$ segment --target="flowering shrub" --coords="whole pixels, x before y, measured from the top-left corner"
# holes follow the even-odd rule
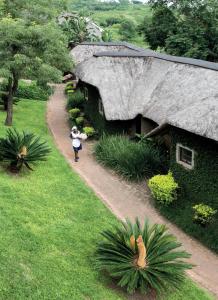
[[[193,206],[194,214],[193,219],[194,221],[199,223],[203,225],[205,225],[211,223],[213,220],[214,215],[217,213],[217,210],[214,209],[207,205],[200,203],[202,204],[200,204]]]
[[[178,185],[175,181],[171,172],[170,172],[166,175],[157,175],[153,177],[149,180],[148,185],[151,191],[153,197],[162,204],[167,205],[174,201],[176,199],[177,195],[176,190],[177,192],[178,186]]]
[[[96,133],[94,128],[92,127],[85,127],[84,126],[83,131],[88,137],[91,137],[95,135],[95,133]]]

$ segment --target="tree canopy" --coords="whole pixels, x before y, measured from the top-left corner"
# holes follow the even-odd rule
[[[218,61],[218,2],[215,0],[149,0],[153,10],[153,14],[151,22],[149,23],[145,21],[141,29],[147,42],[149,43],[151,48],[155,50],[161,48],[165,51],[170,54],[190,57],[212,61]]]
[[[56,14],[63,8],[61,1],[57,0],[52,0],[46,6],[43,0],[5,0],[0,3],[1,7],[0,30],[0,59],[1,63],[0,70],[0,76],[4,77],[8,79],[8,94],[6,107],[7,111],[6,125],[12,125],[13,107],[13,98],[16,93],[18,86],[19,79],[26,78],[35,80],[40,84],[45,86],[49,82],[58,82],[62,79],[62,75],[64,71],[70,70],[72,63],[69,55],[67,39],[58,25],[55,19]]]

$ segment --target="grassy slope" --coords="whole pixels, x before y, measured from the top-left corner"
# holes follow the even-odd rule
[[[14,125],[19,129],[29,130],[40,135],[48,141],[53,150],[47,163],[42,163],[31,173],[27,173],[20,176],[11,176],[0,168],[0,184],[1,188],[0,201],[0,289],[0,299],[41,299],[102,300],[125,299],[124,295],[116,292],[107,287],[108,281],[97,273],[93,264],[93,252],[101,230],[108,227],[117,222],[114,216],[110,213],[93,193],[79,178],[71,169],[56,149],[45,125],[45,102],[23,100],[16,106]],[[168,296],[166,300],[206,300],[213,299],[196,287],[188,280],[183,288],[182,292]],[[4,134],[6,128],[2,126],[5,115],[0,111],[0,137]]]
[[[151,12],[149,6],[143,5],[131,5],[124,8],[126,9],[119,10],[97,11],[92,15],[93,20],[95,20],[99,25],[102,21],[103,23],[107,18],[112,17],[126,18],[133,19],[137,24],[138,25],[142,23],[145,17],[146,18],[150,18],[151,14]],[[119,24],[115,24],[112,26],[108,27],[108,28],[112,33],[113,40],[121,40],[122,37],[120,36],[119,31],[120,26]],[[136,34],[138,35],[134,38],[128,41],[140,47],[148,48],[148,45],[144,42],[143,37],[138,34]]]

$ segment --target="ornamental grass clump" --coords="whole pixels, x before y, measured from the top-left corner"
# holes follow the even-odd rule
[[[24,132],[20,133],[16,130],[9,129],[6,134],[6,138],[1,139],[0,146],[0,150],[2,161],[10,163],[10,170],[18,172],[22,169],[23,166],[26,166],[29,170],[33,170],[31,165],[36,163],[38,161],[44,161],[49,153],[51,151],[46,142],[42,142],[39,137],[36,136],[32,133],[28,133]]]
[[[75,93],[72,89],[71,91],[68,91],[68,97],[67,95],[68,99],[67,108],[69,110],[73,108],[77,108],[81,109],[83,106],[85,99],[84,100],[84,95],[80,90],[76,90]]]
[[[178,249],[181,245],[174,236],[169,233],[165,225],[156,224],[151,226],[146,219],[143,228],[138,219],[133,225],[129,220],[121,226],[117,226],[114,230],[107,230],[102,233],[103,239],[98,243],[96,256],[97,262],[97,267],[101,270],[106,270],[110,276],[118,280],[118,286],[125,287],[128,293],[132,293],[138,290],[144,293],[149,293],[154,290],[159,296],[169,290],[179,289],[185,277],[185,270],[193,268],[191,264],[184,261],[184,259],[190,258],[190,254],[182,250]]]
[[[149,178],[154,175],[160,173],[164,172],[164,162],[162,158],[162,154],[157,147],[150,143],[138,143],[131,141],[126,137],[117,135],[109,136],[103,135],[99,142],[97,144],[95,148],[95,154],[98,161],[104,165],[114,169],[117,173],[130,180],[139,180],[145,177]]]
[[[148,185],[155,200],[159,202],[164,205],[168,205],[174,201],[177,197],[178,184],[175,181],[171,172],[170,172],[166,175],[157,175],[153,177],[148,181]]]
[[[204,226],[209,224],[212,222],[213,222],[215,214],[217,213],[217,210],[216,210],[209,206],[202,203],[194,206],[193,207],[194,212],[193,221],[200,224]]]

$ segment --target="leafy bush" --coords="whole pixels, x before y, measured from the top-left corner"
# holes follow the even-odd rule
[[[127,291],[131,293],[139,290],[144,293],[148,293],[153,290],[162,295],[168,290],[179,289],[182,282],[185,277],[185,270],[193,267],[182,260],[191,256],[183,250],[177,250],[181,245],[173,235],[169,234],[165,225],[156,224],[151,226],[146,219],[143,229],[139,222],[138,218],[134,224],[128,222],[122,223],[123,227],[117,227],[114,231],[108,230],[102,233],[104,240],[100,241],[97,248],[97,265],[100,270],[106,270],[110,276],[118,279],[118,285],[122,287],[126,287]]]
[[[41,142],[39,137],[37,137],[33,134],[24,132],[22,134],[18,132],[14,129],[14,130],[9,129],[6,134],[6,138],[1,139],[0,146],[0,155],[3,161],[10,163],[11,170],[20,171],[24,165],[31,170],[30,164],[34,164],[37,161],[41,161],[45,160],[47,155],[50,153],[50,149],[45,142]]]
[[[94,128],[92,127],[85,127],[84,126],[83,131],[88,137],[91,137],[95,135],[95,133],[96,133]]]
[[[120,24],[122,21],[123,20],[119,17],[115,17],[111,16],[111,17],[106,18],[105,23],[106,21],[106,26],[111,26],[115,24]]]
[[[84,117],[80,116],[81,117],[78,117],[75,119],[76,123],[78,126],[82,126],[84,123]]]
[[[70,110],[69,111],[71,118],[75,119],[76,118],[78,117],[80,113],[80,109],[78,108],[74,108]]]
[[[28,99],[41,100],[46,101],[51,93],[52,92],[49,88],[46,90],[36,85],[36,83],[32,83],[30,84],[21,81],[19,84],[18,90],[16,94],[16,97],[21,98]]]
[[[162,157],[161,151],[155,146],[151,143],[136,143],[123,136],[116,135],[112,136],[107,136],[103,135],[99,142],[97,144],[95,148],[95,153],[97,160],[106,166],[111,167],[121,175],[128,179],[133,180],[138,180],[144,177],[150,177],[156,174],[160,173],[165,172],[165,163]]]
[[[201,203],[202,204],[200,204],[193,206],[194,214],[193,218],[194,222],[201,223],[199,224],[205,225],[210,223],[214,220],[213,219],[214,216],[217,212],[218,211],[209,206]]]
[[[69,110],[73,108],[82,108],[83,106],[84,101],[85,101],[83,93],[79,90],[74,91],[76,92],[70,93],[70,95],[68,90],[68,98],[67,109]]]
[[[178,184],[175,181],[171,172],[170,172],[166,175],[157,175],[150,179],[148,183],[148,185],[151,191],[153,197],[162,204],[167,205],[171,203],[176,199],[177,195]]]

